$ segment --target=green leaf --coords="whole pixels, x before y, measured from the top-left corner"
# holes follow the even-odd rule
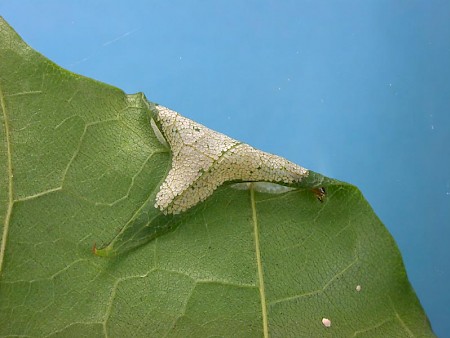
[[[61,337],[192,337],[215,336],[246,337],[272,336],[277,337],[433,337],[429,323],[407,279],[401,257],[393,240],[356,187],[329,179],[324,180],[328,195],[322,204],[309,189],[297,189],[281,194],[260,193],[252,189],[238,191],[225,183],[207,199],[180,215],[166,216],[154,207],[155,196],[171,165],[171,153],[159,142],[150,126],[153,110],[142,94],[128,95],[117,89],[63,70],[27,46],[5,21],[0,18],[0,235],[0,336]],[[106,248],[97,252],[112,257],[104,258],[93,254],[91,249],[95,243]],[[331,326],[326,328],[324,319],[331,320]]]

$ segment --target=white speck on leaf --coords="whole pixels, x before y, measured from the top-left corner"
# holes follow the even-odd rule
[[[327,318],[323,318],[322,320],[322,324],[326,327],[327,327],[327,328],[331,326],[331,320]]]
[[[361,291],[361,285],[357,285],[356,287],[356,291],[359,291],[357,292]]]

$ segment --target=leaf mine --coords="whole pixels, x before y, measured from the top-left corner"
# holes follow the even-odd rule
[[[185,211],[209,197],[217,187],[228,181],[241,182],[269,182],[289,184],[299,182],[310,174],[308,170],[281,157],[258,150],[246,144],[233,139],[182,116],[176,112],[159,105],[157,109],[156,120],[161,128],[161,132],[171,149],[172,153],[172,166],[157,195],[155,206],[166,214],[177,214]]]

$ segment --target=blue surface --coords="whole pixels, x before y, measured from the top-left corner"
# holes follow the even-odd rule
[[[357,185],[395,238],[403,255],[409,277],[439,337],[450,337],[450,266],[450,155],[450,2],[425,0],[365,1],[132,1],[128,4],[109,1],[0,1],[0,13],[30,45],[58,64],[70,70],[117,86],[129,93],[143,91],[150,100],[166,105],[199,122],[266,151],[273,152],[316,171]]]

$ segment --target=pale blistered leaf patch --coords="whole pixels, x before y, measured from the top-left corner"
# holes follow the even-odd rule
[[[258,192],[272,194],[280,194],[295,190],[295,188],[290,187],[271,182],[243,182],[239,183],[235,183],[231,185],[231,188],[239,190],[246,190],[253,189]]]
[[[161,127],[161,131],[172,151],[172,166],[156,197],[155,207],[166,213],[177,214],[191,208],[211,195],[217,187],[228,181],[255,182],[259,181],[289,184],[299,182],[309,174],[308,170],[281,157],[261,151],[208,128],[180,115],[174,111],[162,106],[155,106],[158,111],[156,119]]]

